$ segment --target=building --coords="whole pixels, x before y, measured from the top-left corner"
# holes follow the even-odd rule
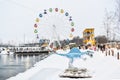
[[[94,36],[95,36],[94,33],[94,28],[86,28],[83,32],[83,40],[84,44],[88,45],[87,44],[95,45],[96,43]]]

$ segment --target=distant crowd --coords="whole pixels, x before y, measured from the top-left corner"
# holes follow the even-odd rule
[[[86,45],[85,46],[83,45],[79,46],[79,49],[88,49],[96,51],[102,51],[103,52],[110,49],[114,49],[112,48],[119,50],[120,49],[120,45],[118,44],[101,44],[93,45],[90,44]]]

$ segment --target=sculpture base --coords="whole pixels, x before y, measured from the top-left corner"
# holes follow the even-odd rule
[[[69,78],[90,78],[93,77],[88,74],[88,70],[86,68],[82,69],[76,68],[69,68],[67,69],[62,73],[59,75],[60,77]]]

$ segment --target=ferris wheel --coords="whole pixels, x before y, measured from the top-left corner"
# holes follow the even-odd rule
[[[47,9],[44,9],[42,13],[41,11],[35,19],[34,27],[34,31],[36,38],[37,39],[41,39],[43,38],[48,39],[52,40],[50,39],[56,39],[54,40],[58,39],[60,40],[67,39],[72,39],[73,37],[73,32],[76,30],[74,29],[75,25],[73,21],[72,17],[68,12],[63,9],[55,8],[51,8]]]

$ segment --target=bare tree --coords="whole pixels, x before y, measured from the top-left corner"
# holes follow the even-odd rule
[[[117,22],[120,23],[120,0],[116,0],[116,9],[115,14],[117,17]],[[118,25],[119,26],[120,28],[120,25]]]
[[[106,36],[102,35],[96,37],[95,38],[97,42],[97,43],[102,44],[107,43],[108,40],[107,40]]]
[[[103,25],[104,23],[104,28],[106,32],[106,36],[109,41],[111,38],[112,36],[113,38],[112,33],[112,29],[113,31],[112,27],[114,20],[113,22],[114,18],[113,12],[108,12],[106,9],[105,11],[105,15]],[[114,34],[114,36],[115,36],[115,35]]]
[[[104,23],[104,28],[106,32],[106,37],[109,39],[107,40],[112,40],[113,41],[118,40],[116,41],[120,40],[119,36],[120,38],[120,31],[119,33],[120,29],[120,0],[115,0],[116,2],[115,9],[116,7],[115,11],[109,12],[106,10],[105,11],[105,15],[103,25]]]
[[[115,34],[116,34],[118,38],[117,37],[118,41],[120,39],[119,36],[120,38],[119,34],[120,36],[119,30],[120,32],[120,0],[116,0],[116,2],[115,9],[116,7],[115,14],[115,20],[114,18],[115,24]]]

